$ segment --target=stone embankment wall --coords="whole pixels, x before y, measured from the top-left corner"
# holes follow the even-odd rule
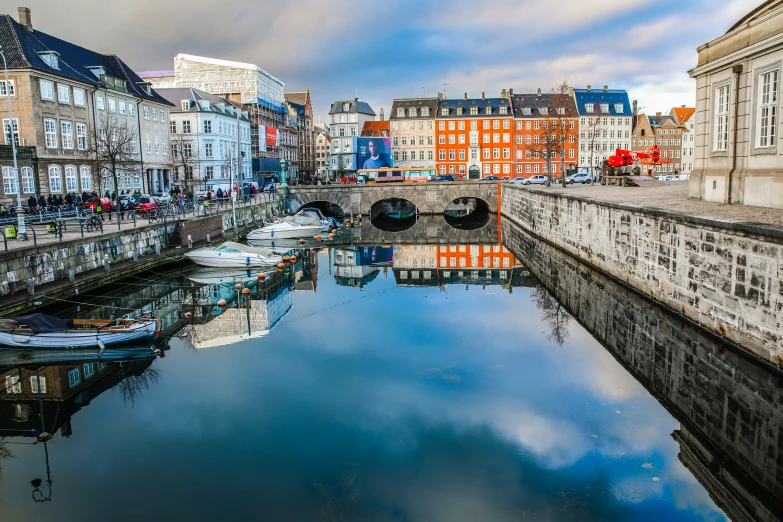
[[[187,236],[191,235],[194,244],[204,241],[208,232],[214,240],[222,239],[224,235],[233,234],[233,215],[230,208],[220,210],[220,215],[186,221],[173,221],[169,217],[166,223],[157,221],[150,224],[140,221],[137,227],[120,230],[112,230],[115,222],[106,222],[103,234],[88,236],[14,250],[0,254],[0,264],[5,272],[0,271],[0,294],[5,295],[27,289],[27,281],[32,280],[34,286],[69,278],[70,269],[77,274],[103,267],[104,256],[112,263],[133,259],[136,254],[140,257],[156,252],[157,244],[162,248],[178,245],[187,245]],[[264,218],[280,208],[280,198],[257,205],[236,208],[237,224],[240,229],[260,226]]]
[[[724,222],[681,215],[671,212],[603,202],[584,197],[568,196],[541,190],[504,186],[501,198],[502,215],[526,230],[605,272],[766,361],[783,364],[783,235],[775,228]]]
[[[688,448],[681,448],[693,464],[695,451],[706,464],[697,475],[713,496],[734,520],[772,520],[770,513],[783,513],[783,379],[777,371],[762,367],[658,306],[643,298],[626,286],[616,283],[598,271],[525,232],[519,227],[504,220],[501,229],[505,246],[519,258],[551,295],[657,398],[682,424],[679,434],[674,434],[678,442],[688,441]],[[755,484],[758,488],[748,488],[747,484]]]

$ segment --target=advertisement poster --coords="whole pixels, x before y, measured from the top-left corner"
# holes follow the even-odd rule
[[[265,125],[258,125],[258,132],[259,152],[266,152],[267,148],[266,139],[266,129]]]
[[[279,134],[277,129],[272,127],[266,127],[266,145],[278,147],[279,145]]]
[[[360,137],[356,138],[357,144],[356,148],[357,154],[357,169],[373,170],[383,168],[394,168],[391,145],[391,139],[384,137]]]

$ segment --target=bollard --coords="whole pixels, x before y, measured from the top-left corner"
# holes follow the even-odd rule
[[[191,249],[193,248],[193,244],[192,237],[191,235],[188,235],[187,240],[188,244],[188,248]]]
[[[75,274],[73,269],[69,269],[68,272],[68,277],[70,281],[70,282],[74,283],[75,281]]]
[[[105,254],[103,258],[103,265],[106,271],[106,272],[110,272],[110,262],[108,256],[108,254]]]
[[[206,241],[207,243],[211,243],[211,238],[210,234],[206,234]]]
[[[156,243],[155,246],[155,251],[156,255],[160,255],[161,253],[161,245],[160,243]]]
[[[27,287],[28,293],[32,296],[34,296],[35,295],[34,290],[34,283],[32,279],[28,279],[27,282]]]

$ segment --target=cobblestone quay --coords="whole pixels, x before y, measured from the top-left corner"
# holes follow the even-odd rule
[[[702,205],[711,215],[669,209],[665,204],[655,207],[644,203],[645,196],[654,201],[658,188],[625,188],[625,201],[635,198],[638,204],[626,203],[600,199],[602,186],[586,191],[568,188],[568,194],[553,190],[504,186],[501,198],[502,215],[528,231],[592,265],[766,361],[783,364],[783,331],[780,326],[783,314],[783,227],[772,222],[745,222],[742,217],[721,216],[724,211],[743,212],[748,216],[759,215],[761,210],[724,208],[716,204]]]
[[[680,458],[732,520],[783,520],[783,388],[783,379],[779,371],[766,368],[685,323],[680,319],[572,257],[530,235],[505,219],[501,226],[505,246],[529,269],[547,291],[659,400],[682,425],[672,435],[681,447]]]

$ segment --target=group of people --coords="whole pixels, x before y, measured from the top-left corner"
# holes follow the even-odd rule
[[[31,195],[27,202],[30,209],[35,210],[39,208],[54,207],[66,205],[78,205],[89,200],[92,197],[98,197],[94,191],[90,196],[86,191],[81,194],[75,193],[69,193],[64,196],[50,194],[48,198],[42,194],[36,198],[36,195]]]

